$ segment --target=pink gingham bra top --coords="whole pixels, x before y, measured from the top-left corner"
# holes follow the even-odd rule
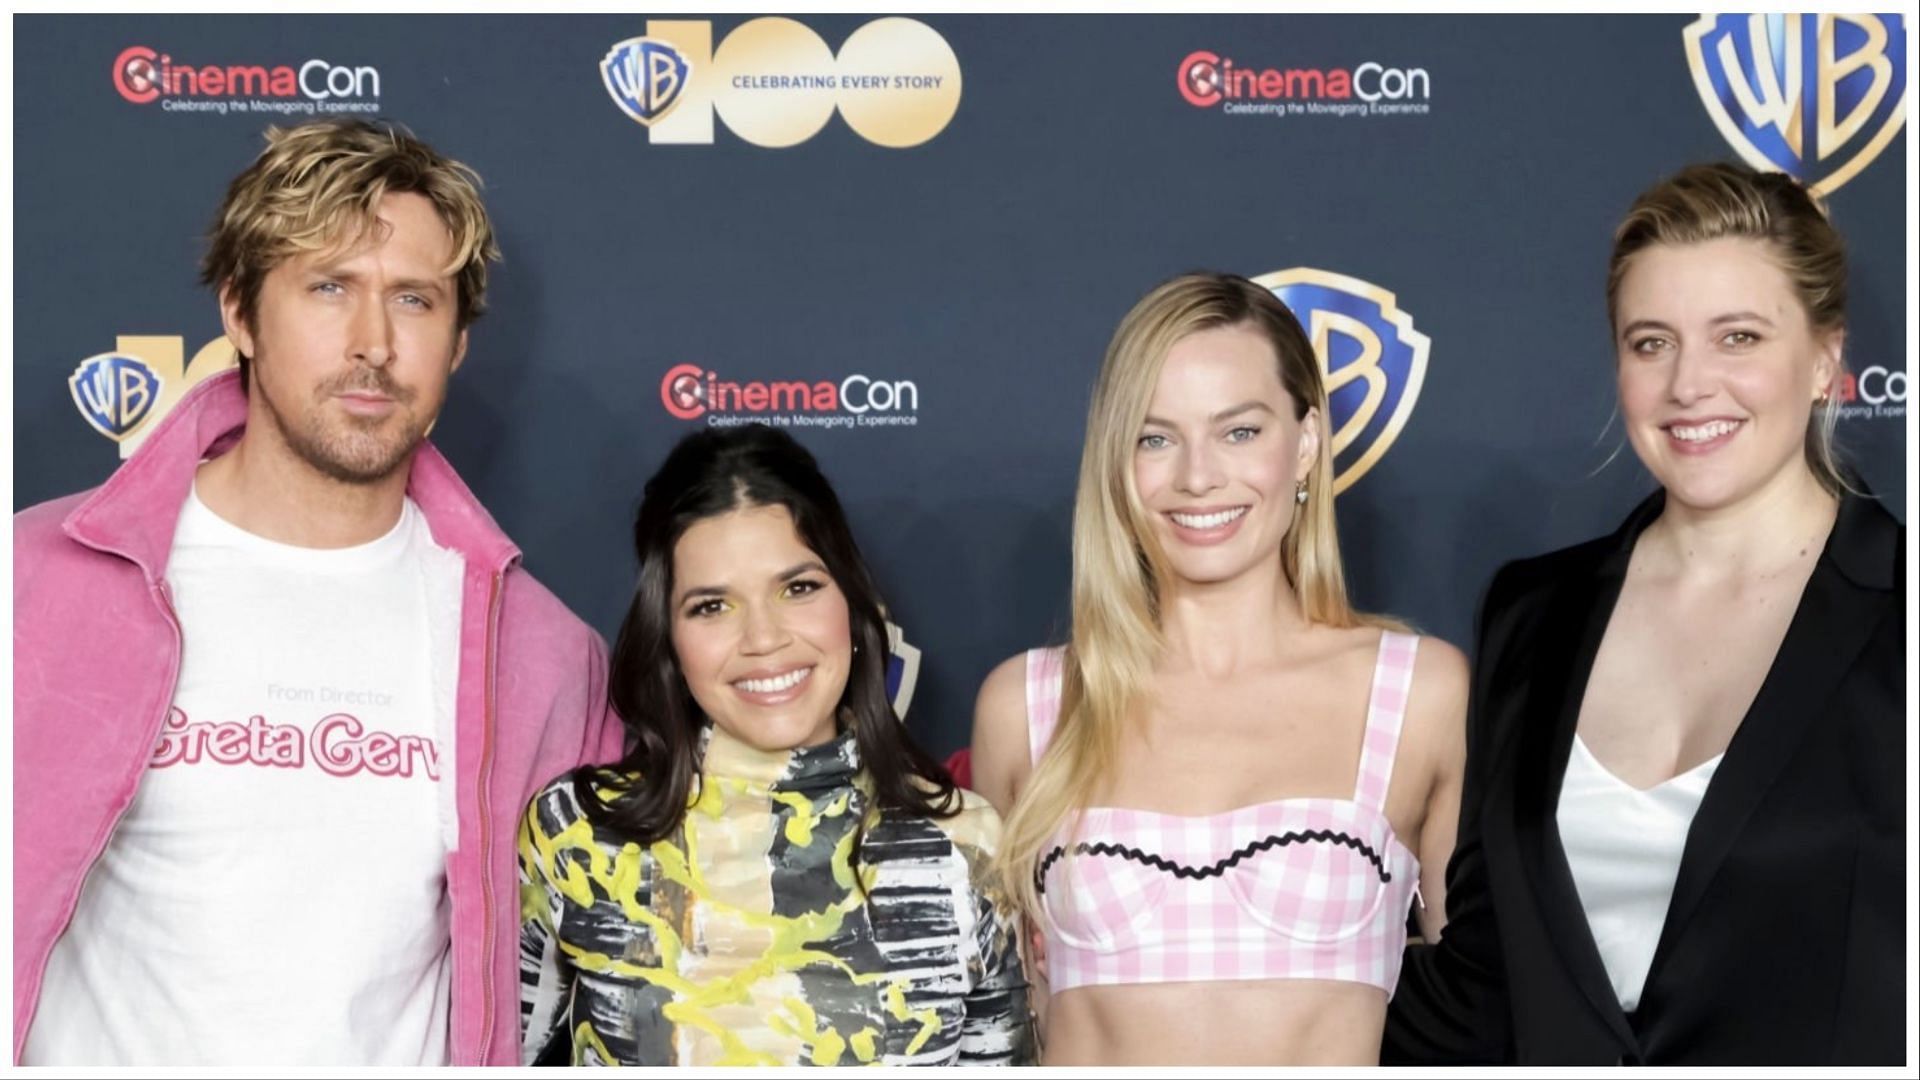
[[[1074,835],[1065,826],[1035,865],[1050,981],[1055,991],[1086,985],[1225,980],[1322,979],[1364,982],[1392,994],[1400,971],[1410,905],[1417,892],[1419,861],[1395,835],[1384,809],[1419,638],[1387,631],[1382,636],[1353,798],[1285,798],[1200,818],[1102,806],[1086,808]],[[1026,688],[1031,752],[1036,763],[1049,742],[1058,718],[1064,651],[1052,648],[1028,651]]]

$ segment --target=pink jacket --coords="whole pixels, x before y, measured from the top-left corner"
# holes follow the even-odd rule
[[[14,1061],[19,1062],[52,946],[72,917],[82,885],[147,770],[179,673],[182,640],[164,575],[179,512],[202,456],[231,444],[245,423],[246,400],[235,373],[210,378],[183,399],[138,452],[99,488],[20,511],[14,525]],[[518,909],[514,830],[527,801],[547,780],[582,763],[610,761],[620,754],[622,729],[605,704],[606,649],[597,635],[519,566],[520,554],[434,447],[425,443],[414,458],[408,492],[421,509],[437,542],[465,558],[456,731],[459,846],[447,856],[452,948],[451,1059],[458,1065],[518,1064]]]

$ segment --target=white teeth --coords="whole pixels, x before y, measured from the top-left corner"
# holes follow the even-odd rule
[[[776,693],[796,686],[810,675],[812,668],[808,667],[795,670],[784,675],[766,679],[748,679],[736,681],[735,685],[745,691],[752,693]]]
[[[1240,507],[1232,510],[1204,515],[1196,515],[1174,512],[1169,514],[1177,524],[1189,529],[1206,529],[1217,528],[1237,519],[1246,512],[1247,507]]]
[[[1669,428],[1674,437],[1686,442],[1702,442],[1717,438],[1733,431],[1740,425],[1735,421],[1720,420],[1697,426],[1689,427],[1675,425]]]

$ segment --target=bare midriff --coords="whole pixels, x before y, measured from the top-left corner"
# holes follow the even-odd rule
[[[1262,980],[1155,983],[1080,987],[1054,993],[1047,1007],[1043,1065],[1286,1065],[1377,1066],[1388,997],[1379,989],[1362,983],[1319,980]]]

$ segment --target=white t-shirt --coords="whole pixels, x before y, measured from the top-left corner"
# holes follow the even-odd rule
[[[222,520],[191,494],[178,521],[167,577],[184,638],[183,663],[166,722],[134,798],[88,877],[69,928],[53,948],[23,1059],[26,1064],[194,1064],[431,1065],[446,1064],[450,979],[445,856],[452,842],[452,745],[462,568],[459,555],[436,546],[417,506],[408,500],[396,528],[372,543],[345,549],[307,549],[267,541]]]

